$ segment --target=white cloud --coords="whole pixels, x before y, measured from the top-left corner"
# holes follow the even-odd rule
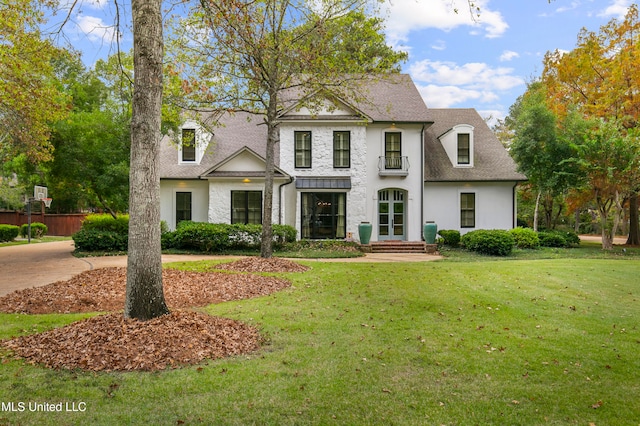
[[[567,7],[567,5],[559,7],[554,11],[557,13],[563,13],[568,11],[577,9],[581,4],[579,1],[572,1]]]
[[[86,35],[89,40],[93,42],[98,41],[103,41],[108,44],[115,40],[115,29],[113,25],[105,23],[101,18],[86,15],[78,18],[77,25],[80,31]]]
[[[475,90],[470,90],[454,86],[422,85],[418,84],[416,85],[424,100],[428,107],[433,108],[450,108],[458,104],[471,100],[479,100],[482,96],[482,92]]]
[[[447,108],[473,100],[482,104],[486,104],[498,101],[501,93],[525,84],[524,79],[513,74],[514,69],[505,67],[491,67],[485,63],[468,63],[461,65],[451,62],[423,60],[413,64],[409,68],[409,72],[429,107]]]
[[[613,0],[610,5],[600,12],[597,16],[604,17],[614,17],[619,19],[623,19],[632,3],[631,0]]]
[[[431,47],[431,48],[435,50],[442,51],[446,49],[446,42],[443,40],[438,40],[432,44]]]
[[[520,56],[517,52],[506,50],[500,55],[499,59],[501,62],[510,61],[515,58],[517,58]]]
[[[409,71],[412,76],[415,80],[429,83],[460,86],[464,86],[476,89],[499,90],[508,90],[524,83],[523,79],[517,76],[511,75],[514,69],[505,67],[491,68],[487,63],[467,63],[460,66],[453,62],[422,60],[410,66]]]
[[[390,43],[395,46],[406,42],[410,32],[430,28],[440,29],[444,31],[450,31],[458,27],[467,26],[473,28],[475,32],[483,31],[488,38],[500,37],[506,30],[508,25],[500,13],[489,9],[488,0],[477,0],[475,4],[481,8],[480,17],[471,16],[467,6],[467,0],[392,0],[383,7],[387,17],[386,26]],[[460,8],[456,14],[454,9],[456,5]]]

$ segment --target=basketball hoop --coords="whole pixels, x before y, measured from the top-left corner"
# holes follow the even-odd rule
[[[42,198],[43,203],[44,201],[45,207],[49,208],[51,204],[52,200],[52,198]]]

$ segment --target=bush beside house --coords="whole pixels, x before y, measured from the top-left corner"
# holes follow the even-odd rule
[[[507,256],[512,253],[513,248],[515,244],[515,240],[509,231],[503,230],[475,230],[463,235],[461,239],[461,245],[467,249],[473,251],[483,254],[499,256]]]
[[[164,249],[170,248],[192,250],[209,253],[214,252],[222,252],[233,250],[255,249],[260,246],[261,240],[262,226],[254,224],[227,224],[183,221],[177,227],[176,231],[163,233],[162,241]],[[297,231],[292,226],[273,224],[274,248],[282,247],[286,243],[295,242]]]
[[[262,225],[222,224],[182,221],[174,232],[169,232],[166,223],[161,223],[163,249],[175,249],[192,250],[209,253],[234,250],[253,249],[260,246]],[[123,252],[128,250],[128,216],[124,215],[114,218],[109,215],[90,215],[83,223],[81,230],[72,236],[77,251]],[[294,227],[283,225],[273,225],[274,243],[277,248],[296,239],[296,231]]]
[[[538,233],[530,228],[518,227],[509,231],[513,237],[515,242],[515,247],[522,249],[536,249],[540,247],[540,241]]]

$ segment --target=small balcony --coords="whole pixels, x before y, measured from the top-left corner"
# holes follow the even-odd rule
[[[407,156],[394,157],[390,157],[380,156],[378,165],[379,171],[379,176],[397,176],[404,177],[408,176],[408,171],[410,166],[409,161]]]

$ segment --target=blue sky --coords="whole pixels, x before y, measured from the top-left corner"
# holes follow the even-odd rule
[[[582,27],[595,32],[613,18],[623,18],[633,0],[554,0],[550,3],[546,0],[474,0],[481,10],[480,16],[475,19],[470,17],[467,0],[388,0],[382,13],[387,18],[386,29],[389,45],[409,51],[409,59],[402,71],[410,74],[429,108],[475,108],[485,117],[504,118],[513,102],[525,91],[527,82],[540,75],[544,53],[557,49],[568,51],[575,47],[578,34]],[[65,30],[65,39],[83,51],[83,60],[90,66],[98,59],[104,58],[115,51],[112,41],[115,10],[112,0],[82,0]],[[129,0],[120,5],[120,13],[129,16]],[[122,41],[124,51],[131,47],[130,36],[124,35]]]

